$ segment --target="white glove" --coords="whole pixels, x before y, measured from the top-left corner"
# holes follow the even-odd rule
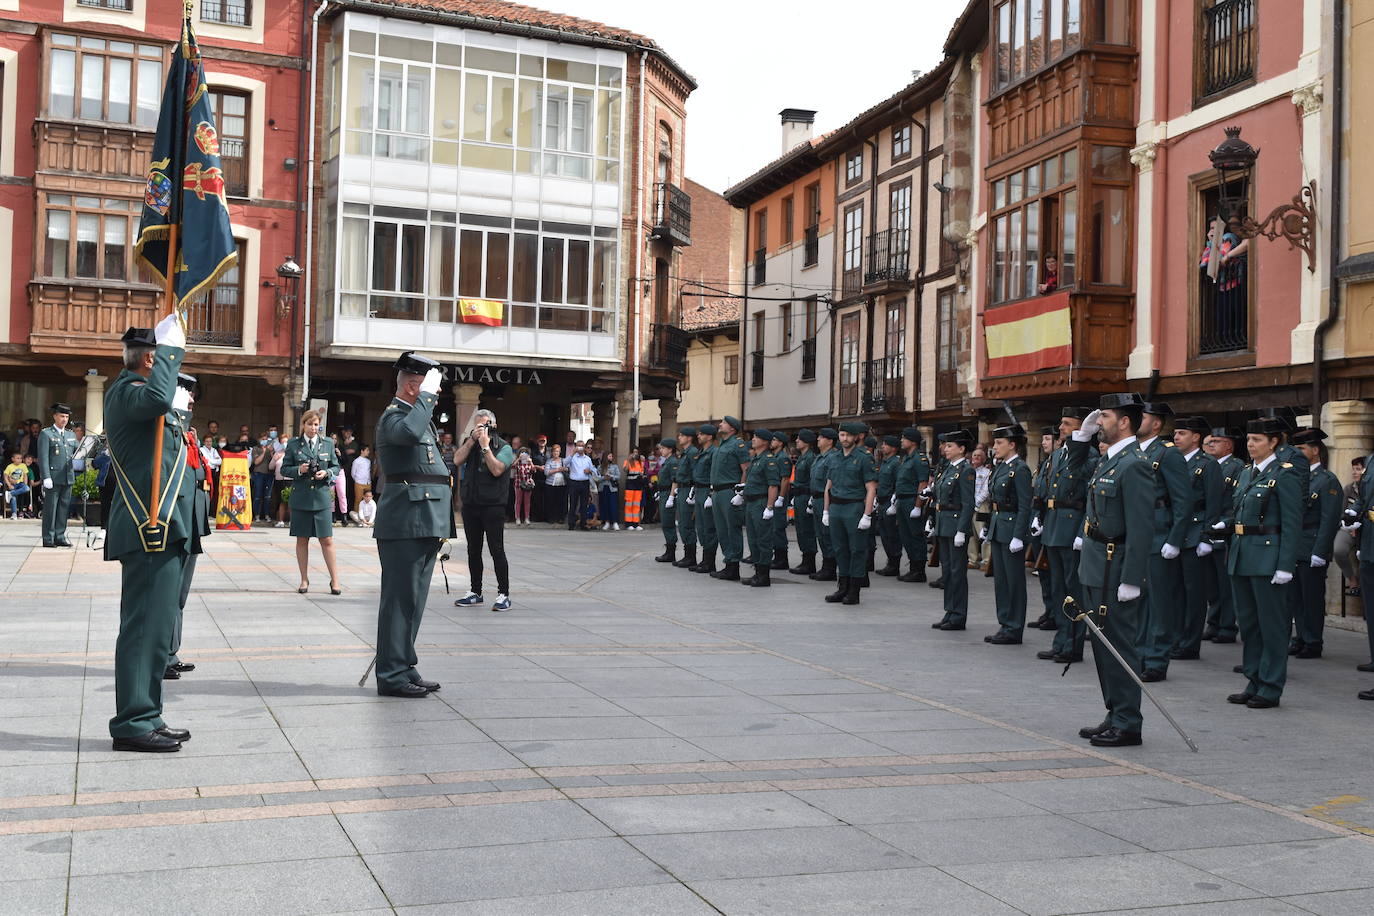
[[[431,368],[426,374],[420,386],[420,391],[432,394],[438,394],[443,377],[442,371],[438,368]]]
[[[1081,551],[1083,547],[1083,537],[1076,537],[1073,542],[1071,549],[1075,551]]]
[[[1351,534],[1360,528],[1360,523],[1358,522],[1347,524],[1344,523],[1340,525],[1341,530]]]
[[[1311,555],[1309,561],[1310,567],[1315,569],[1319,568],[1323,568],[1327,566],[1327,561],[1321,557],[1316,555]]]
[[[889,516],[893,516],[897,515],[897,508],[895,501],[889,505],[885,511],[885,514]]]
[[[665,508],[673,508],[675,504],[675,495],[670,494],[667,498],[664,504]]]
[[[806,514],[810,515],[814,515],[814,510],[812,504],[808,503],[806,510]]]
[[[191,392],[182,387],[177,386],[174,393],[172,401],[172,408],[177,410],[190,411],[190,400]]]
[[[979,535],[979,540],[983,543],[987,543],[990,538],[990,528],[985,527]]]
[[[858,522],[857,527],[858,530],[868,530],[871,526],[871,517],[865,514],[861,516]]]
[[[1008,550],[1013,553],[1017,553],[1023,550],[1025,546],[1021,539],[1013,537],[1008,546]]]
[[[1167,543],[1161,546],[1160,555],[1164,560],[1171,560],[1177,558],[1180,554],[1179,548],[1171,544]]]
[[[713,507],[713,502],[712,497],[708,495],[705,500],[703,506],[704,508],[709,509]]]
[[[785,504],[784,498],[780,494],[775,500],[773,504],[773,508],[783,508]]]
[[[914,519],[919,517],[920,511],[920,507],[915,505],[909,513],[909,517]]]
[[[821,518],[822,525],[829,527],[830,522],[829,510],[823,510]]]
[[[1225,531],[1227,527],[1225,521],[1218,521],[1211,526],[1211,530],[1216,531]]]
[[[730,498],[730,504],[737,507],[744,505],[744,498],[742,494],[737,492]]]
[[[1279,585],[1285,585],[1290,583],[1293,577],[1291,572],[1279,570],[1274,573],[1270,584]]]
[[[1042,534],[1043,530],[1043,525],[1039,516],[1037,516],[1032,518],[1030,526],[1030,529],[1032,536],[1038,536]]]
[[[1083,421],[1080,428],[1073,432],[1072,436],[1075,441],[1085,442],[1092,438],[1092,436],[1099,432],[1101,411],[1099,410],[1093,410]]]
[[[1141,587],[1122,583],[1118,587],[1117,596],[1118,602],[1124,603],[1133,601],[1137,599],[1141,596]]]
[[[927,521],[925,528],[925,532],[928,538],[929,537],[934,535],[935,526],[933,519]]]
[[[762,519],[766,520],[770,520],[774,517],[774,512],[772,507],[765,507],[762,513]]]
[[[43,489],[48,490],[52,489],[54,484],[50,477],[45,477],[43,480]]]
[[[1213,551],[1213,547],[1209,541],[1203,540],[1197,545],[1196,554],[1199,557],[1208,557]]]
[[[185,334],[174,312],[161,320],[154,329],[154,334],[157,344],[184,349],[186,345]]]
[[[954,535],[953,544],[956,547],[963,547],[967,542],[967,538],[965,532],[958,532]]]

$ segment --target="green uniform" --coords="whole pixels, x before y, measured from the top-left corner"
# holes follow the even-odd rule
[[[431,420],[438,396],[422,391],[413,406],[395,397],[379,418],[374,439],[377,459],[385,472],[385,484],[379,501],[373,535],[376,539],[381,567],[376,676],[378,692],[393,691],[419,680],[415,644],[425,607],[440,540],[454,535],[452,491]]]
[[[996,607],[1000,634],[1021,641],[1024,632],[1027,606],[1026,574],[1024,566],[1025,546],[1030,536],[1029,531],[1032,503],[1031,474],[1026,462],[1016,455],[1007,460],[998,462],[992,470],[989,486],[991,512],[986,534],[991,545]]]
[[[816,454],[813,448],[809,448],[797,458],[794,469],[790,503],[793,509],[793,519],[798,547],[804,559],[809,556],[813,556],[817,551],[816,519],[810,512],[813,497],[810,487],[812,470],[816,461]]]
[[[1242,667],[1249,682],[1246,692],[1263,699],[1278,701],[1286,680],[1290,626],[1286,595],[1292,584],[1277,586],[1270,582],[1276,571],[1294,572],[1301,538],[1305,474],[1275,454],[1261,467],[1253,464],[1242,472],[1233,494],[1229,519],[1235,527],[1228,564],[1239,630],[1243,645]]]
[[[1043,455],[1035,473],[1032,484],[1032,517],[1043,519],[1046,506],[1049,470],[1053,452]],[[1052,578],[1046,570],[1038,576],[1042,607],[1041,616],[1053,620],[1060,615],[1053,604],[1053,587]],[[1033,556],[1038,566],[1042,555],[1049,557],[1044,547],[1041,534],[1037,534],[1032,531],[1029,543],[1027,559]]]
[[[698,539],[697,534],[696,506],[690,498],[693,491],[693,482],[694,466],[700,453],[696,445],[689,445],[678,460],[673,480],[677,487],[674,499],[674,510],[676,514],[678,533],[685,547],[695,547]]]
[[[706,500],[711,494],[711,471],[717,449],[714,443],[698,453],[692,464],[693,492],[697,539],[704,553],[702,563],[706,562],[705,554],[709,553],[713,557],[719,543],[714,513],[711,507],[706,506]]]
[[[1207,559],[1211,562],[1205,569],[1208,587],[1208,610],[1206,622],[1207,632],[1215,631],[1216,637],[1227,642],[1234,642],[1237,631],[1231,585],[1227,567],[1227,559],[1230,541],[1230,532],[1214,532],[1209,533],[1214,551]],[[1221,500],[1224,511],[1230,504],[1235,485],[1246,463],[1234,455],[1230,455],[1218,462],[1223,481]]]
[[[838,448],[830,460],[828,494],[826,498],[830,534],[837,564],[836,573],[841,578],[861,579],[866,575],[869,539],[868,532],[858,529],[859,521],[865,514],[869,483],[876,484],[877,473],[872,454],[861,445],[854,445],[847,454]]]
[[[1221,515],[1225,484],[1219,464],[1199,448],[1185,460],[1189,476],[1190,490],[1187,505],[1187,522],[1179,548],[1185,603],[1162,617],[1169,619],[1169,627],[1176,635],[1170,657],[1187,659],[1199,657],[1207,610],[1206,570],[1210,563],[1210,556],[1198,556],[1199,544],[1210,543],[1211,528]]]
[[[943,594],[944,623],[966,626],[968,610],[968,594],[967,571],[969,541],[973,538],[976,474],[970,462],[966,458],[945,464],[933,486],[934,513],[932,531],[938,540]],[[963,534],[962,545],[954,543],[958,534]]]
[[[71,429],[51,426],[40,431],[37,448],[37,462],[40,481],[51,479],[53,487],[43,492],[41,533],[43,546],[70,546],[66,533],[68,516],[70,511],[72,487],[75,479],[72,460],[79,443]]]
[[[924,578],[927,548],[927,540],[921,511],[912,516],[919,493],[931,476],[929,464],[918,446],[909,454],[901,456],[894,482],[894,494],[897,500],[897,512],[896,519],[900,543],[908,559],[910,575]]]
[[[824,494],[829,478],[831,465],[840,453],[838,448],[833,446],[823,454],[818,450],[814,463],[811,467],[810,486],[811,497],[809,507],[812,511],[812,521],[822,557],[826,560],[835,560],[835,553],[829,527],[821,523],[824,506]]]
[[[1356,534],[1359,554],[1359,580],[1362,594],[1374,596],[1374,474],[1367,471],[1361,478],[1359,488],[1359,500],[1352,508],[1356,509],[1358,514],[1355,520],[1361,526]],[[1367,636],[1371,660],[1374,660],[1374,626],[1367,626]],[[1374,468],[1374,454],[1366,458],[1366,469]]]
[[[902,550],[895,499],[896,476],[902,462],[901,455],[895,454],[880,461],[877,478],[877,495],[875,505],[878,519],[877,528],[889,566],[899,567]]]
[[[1151,588],[1155,583],[1150,574],[1150,558],[1158,555],[1152,545],[1154,488],[1151,466],[1133,440],[1126,440],[1098,461],[1088,485],[1087,507],[1084,517],[1079,573],[1085,598],[1083,610],[1092,614],[1110,643],[1133,670],[1139,670],[1138,642],[1145,615],[1147,577]],[[1141,688],[1103,646],[1097,646],[1093,654],[1110,726],[1128,732],[1141,732]],[[1140,598],[1121,602],[1117,591],[1122,583],[1142,589]]]
[[[115,651],[115,715],[108,724],[112,738],[134,738],[166,725],[162,717],[162,685],[171,646],[185,558],[191,546],[194,478],[187,471],[185,429],[180,415],[171,406],[184,349],[158,345],[149,378],[125,369],[106,392],[104,406],[107,440],[116,479],[116,494],[109,512],[104,556],[121,563],[120,629]],[[157,419],[164,418],[160,448],[160,485],[157,530],[162,533],[162,544],[145,544],[139,529],[147,523]]]
[[[779,463],[766,452],[757,456],[749,463],[743,495],[745,503],[744,510],[752,565],[768,567],[772,559],[774,531],[773,521],[780,513],[785,517],[785,511],[773,508],[773,501],[781,484]],[[773,509],[770,518],[764,519],[764,511]],[[769,498],[772,487],[773,498]]]
[[[671,507],[667,504],[672,491],[672,485],[676,479],[682,460],[675,452],[660,463],[655,490],[655,494],[659,507],[661,528],[666,545],[675,546],[678,541],[677,523],[678,505],[676,499]]]
[[[788,518],[787,508],[790,498],[792,467],[792,460],[785,448],[767,452],[766,458],[776,464],[780,483],[777,499],[782,501],[780,505],[774,503],[774,513],[771,521],[773,532],[771,541],[774,563],[781,561],[785,569],[788,544],[787,534]]]
[[[744,469],[750,462],[748,447],[738,435],[733,434],[716,443],[710,470],[710,489],[716,533],[721,549],[723,563],[738,564],[743,559],[743,530],[744,516],[743,505],[733,505],[734,488],[740,484],[744,476]]]
[[[1071,596],[1082,605],[1085,601],[1079,577],[1080,552],[1073,549],[1074,540],[1083,534],[1083,521],[1089,477],[1098,457],[1093,446],[1070,438],[1050,455],[1046,476],[1041,542],[1049,564],[1048,577],[1051,587],[1051,601],[1056,623],[1056,633],[1052,648],[1058,654],[1081,658],[1087,625],[1081,621],[1074,622],[1062,611],[1065,599]]]
[[[1303,509],[1302,524],[1296,556],[1295,581],[1287,587],[1289,609],[1295,624],[1295,648],[1319,653],[1323,647],[1327,567],[1333,555],[1334,539],[1343,508],[1342,488],[1334,473],[1318,464],[1310,469],[1308,486]],[[1312,566],[1312,557],[1324,561],[1324,565]]]
[[[199,555],[203,552],[202,538],[209,536],[212,530],[209,520],[209,493],[206,485],[208,473],[204,462],[200,460],[192,471],[194,488],[193,492],[192,535],[189,548],[184,559],[177,611],[168,661],[168,666],[180,664],[179,651],[181,644],[184,619],[184,609],[187,602]],[[189,428],[191,418],[189,413],[180,413],[183,428]],[[188,440],[187,451],[196,446]]]
[[[282,475],[292,481],[289,503],[291,512],[290,534],[294,537],[332,537],[332,503],[334,496],[334,481],[340,471],[340,467],[332,439],[318,434],[312,442],[299,434],[288,441],[281,465]],[[300,466],[312,463],[325,472],[325,478],[318,479],[301,473]]]
[[[1182,539],[1190,517],[1191,487],[1186,461],[1171,441],[1156,436],[1141,450],[1154,475],[1154,502],[1152,552],[1150,563],[1150,591],[1143,599],[1146,624],[1140,629],[1138,649],[1143,670],[1167,672],[1171,650],[1179,639],[1180,609],[1186,606],[1182,565],[1179,558],[1167,560],[1160,554],[1164,545],[1169,544],[1182,550]]]

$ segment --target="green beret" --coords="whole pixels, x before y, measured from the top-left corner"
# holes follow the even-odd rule
[[[834,441],[838,439],[838,433],[833,427],[824,427],[816,434],[820,437],[824,437]]]
[[[808,428],[803,428],[797,432],[797,439],[798,439],[811,445],[815,445],[817,440],[817,434]]]
[[[771,434],[771,440],[785,444],[789,441],[786,433],[779,430],[774,430]]]
[[[659,446],[671,449],[676,449],[676,443],[674,439],[664,438],[659,441]]]
[[[684,426],[679,429],[678,434],[680,436],[686,436],[691,437],[696,435],[698,431],[696,427],[692,426]]]
[[[766,443],[771,441],[773,435],[771,431],[765,428],[757,428],[752,433],[752,437],[760,439]]]
[[[900,446],[900,437],[896,435],[887,435],[883,437],[883,443],[894,448]]]
[[[901,436],[915,444],[919,445],[923,442],[920,430],[916,427],[907,427],[902,430]]]
[[[878,438],[872,435],[868,435],[864,440],[864,446],[870,450],[878,448]]]
[[[737,433],[743,429],[743,423],[737,418],[730,415],[725,415],[722,419],[723,422],[727,424]]]
[[[705,435],[714,437],[717,433],[717,429],[708,423],[697,427],[697,435]]]
[[[867,424],[857,421],[845,421],[840,426],[840,430],[849,434],[858,436],[862,436],[866,434],[868,430]]]

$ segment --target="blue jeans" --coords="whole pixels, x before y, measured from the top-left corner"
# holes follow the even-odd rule
[[[274,477],[272,473],[263,474],[254,472],[251,477],[252,483],[252,492],[253,510],[255,518],[270,518],[270,496]]]
[[[619,499],[617,490],[602,489],[599,494],[599,516],[604,526],[619,522]]]
[[[19,497],[29,494],[31,488],[26,484],[20,484],[6,492],[6,497],[13,517],[17,517],[19,509]]]

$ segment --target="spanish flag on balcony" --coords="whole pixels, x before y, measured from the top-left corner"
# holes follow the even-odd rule
[[[1052,368],[1068,366],[1072,358],[1072,331],[1069,293],[1065,291],[1008,305],[989,308],[983,313],[987,359],[986,376],[993,377],[1021,374]]]
[[[503,303],[495,300],[463,298],[458,300],[460,314],[462,323],[481,324],[491,326],[501,326],[503,319]]]

